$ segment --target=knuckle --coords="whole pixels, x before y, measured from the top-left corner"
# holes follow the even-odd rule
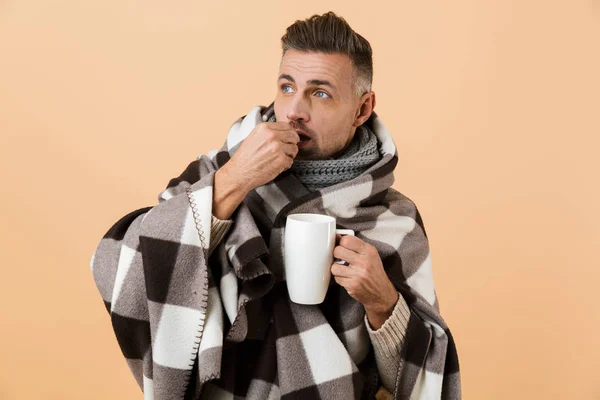
[[[276,161],[277,165],[279,165],[279,166],[282,171],[287,169],[289,168],[289,164],[288,157],[284,155],[285,156],[279,156]]]
[[[263,129],[265,137],[268,141],[272,141],[276,138],[276,134],[274,130],[267,128],[265,128]]]
[[[348,243],[348,236],[342,236],[342,238],[340,240],[340,245],[345,246],[343,247],[347,247]]]
[[[261,122],[255,127],[254,132],[263,134],[263,135],[265,134],[269,131],[265,122]]]
[[[280,152],[281,153],[278,145],[274,142],[273,141],[269,147],[269,153],[272,155],[280,156]]]
[[[368,273],[369,268],[369,264],[363,260],[359,260],[357,264],[359,267],[359,276],[361,277],[365,277]]]

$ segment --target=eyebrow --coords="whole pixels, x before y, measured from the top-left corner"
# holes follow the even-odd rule
[[[313,80],[308,80],[306,83],[309,85],[313,85],[318,86],[322,85],[323,86],[328,86],[334,89],[335,89],[335,86],[330,82],[325,80],[315,79],[311,79]],[[287,74],[281,74],[278,79],[285,79],[291,82],[295,83],[295,81],[293,77]]]

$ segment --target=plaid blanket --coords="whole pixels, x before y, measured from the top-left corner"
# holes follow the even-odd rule
[[[216,170],[227,162],[254,127],[274,113],[272,106],[256,108],[233,124],[224,147],[194,160],[180,176],[170,181],[155,206],[142,208],[125,215],[110,228],[99,243],[90,262],[94,279],[109,313],[118,344],[146,399],[246,398],[251,399],[330,399],[373,398],[378,386],[378,376],[373,354],[364,325],[364,309],[333,281],[323,304],[314,306],[298,305],[290,302],[285,285],[283,262],[283,241],[286,217],[289,213],[310,212],[333,215],[341,228],[353,229],[359,237],[377,248],[389,277],[410,306],[411,314],[401,356],[403,361],[397,376],[393,398],[459,399],[461,395],[457,353],[450,331],[440,315],[432,278],[432,267],[427,237],[419,212],[412,201],[391,187],[398,157],[394,142],[375,113],[366,123],[377,135],[383,156],[379,162],[357,178],[310,193],[290,172],[285,172],[269,183],[252,191],[234,214],[231,230],[209,258],[213,178]]]

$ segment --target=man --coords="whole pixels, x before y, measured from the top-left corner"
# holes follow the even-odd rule
[[[388,397],[397,398],[461,398],[458,361],[453,339],[440,314],[431,276],[431,257],[422,221],[414,203],[391,187],[398,154],[388,132],[373,111],[376,101],[372,89],[372,51],[368,42],[350,28],[346,21],[331,12],[291,24],[282,38],[283,51],[274,103],[268,107],[257,107],[233,124],[223,148],[191,163],[160,195],[158,205],[137,210],[120,219],[104,236],[90,262],[94,276],[109,312],[120,347],[147,399],[277,399],[281,398],[336,399]],[[335,216],[339,226],[355,230],[356,236],[339,237],[333,255],[347,263],[330,267],[334,278],[323,304],[309,307],[292,303],[286,290],[283,263],[283,236],[286,215],[298,212],[312,212]]]

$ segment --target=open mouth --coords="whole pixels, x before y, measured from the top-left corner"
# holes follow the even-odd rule
[[[297,131],[300,141],[298,144],[298,148],[302,148],[306,147],[311,140],[310,136],[309,136],[305,133],[301,131]]]

